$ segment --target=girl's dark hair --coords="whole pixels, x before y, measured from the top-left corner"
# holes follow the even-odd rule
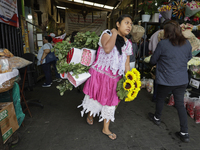
[[[169,39],[169,41],[173,44],[171,45],[177,46],[181,46],[185,44],[186,42],[186,38],[183,36],[182,31],[180,27],[179,23],[173,20],[172,20],[168,22],[164,25],[164,37],[168,39]]]
[[[164,29],[164,25],[168,23],[168,22],[172,20],[169,19],[168,19],[164,20],[164,21],[161,25],[160,29]]]
[[[132,16],[128,14],[125,14],[121,15],[116,21],[116,23],[119,22],[119,25],[123,19],[127,17],[129,17],[132,21]],[[116,28],[117,29],[118,29],[117,25]]]
[[[50,44],[52,40],[52,37],[50,36],[46,36],[44,37]]]

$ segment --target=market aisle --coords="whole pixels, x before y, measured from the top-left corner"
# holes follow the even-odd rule
[[[165,105],[162,118],[162,122],[159,128],[146,118],[148,113],[154,111],[155,104],[149,100],[153,97],[145,89],[141,90],[136,100],[128,103],[121,102],[116,111],[116,118],[115,123],[111,123],[111,131],[117,134],[118,138],[114,141],[110,140],[108,137],[101,133],[102,123],[98,123],[97,117],[95,118],[94,125],[90,126],[86,123],[86,115],[82,119],[80,116],[81,109],[77,109],[77,107],[81,102],[84,95],[83,93],[78,93],[76,89],[72,91],[68,91],[61,97],[58,90],[54,87],[59,83],[53,83],[52,87],[48,88],[41,88],[42,82],[34,88],[34,91],[26,93],[27,98],[31,97],[40,99],[44,105],[43,109],[36,106],[30,106],[30,108],[33,118],[30,118],[27,113],[26,115],[23,128],[22,125],[18,131],[20,134],[21,139],[19,143],[11,148],[11,150],[95,150],[101,150],[105,149],[110,150],[129,150],[127,149],[136,150],[177,150],[181,149],[188,150],[199,150],[200,144],[200,124],[196,124],[193,119],[188,116],[190,139],[190,144],[183,143],[173,134],[179,130],[179,123],[177,113],[175,108],[170,106]]]

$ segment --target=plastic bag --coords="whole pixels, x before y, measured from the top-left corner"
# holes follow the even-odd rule
[[[194,15],[195,14],[200,11],[200,9],[196,2],[194,1],[190,2],[189,1],[186,5],[185,11],[185,15],[186,17],[190,17]]]
[[[196,98],[190,98],[188,101],[188,102],[186,106],[186,108],[188,113],[191,118],[194,118],[194,110],[195,104],[194,106]]]
[[[195,121],[196,123],[200,123],[200,97],[199,99],[195,101],[195,106],[194,115]]]
[[[0,83],[0,93],[5,92],[9,90],[13,87],[15,80],[15,76],[14,78],[10,78],[12,79],[5,81],[7,82],[3,82],[1,85]]]
[[[13,102],[15,109],[16,116],[17,118],[18,124],[20,127],[25,117],[25,115],[22,110],[20,99],[20,89],[18,83],[15,82],[13,88]]]
[[[146,80],[144,76],[141,80],[141,87],[139,88],[145,88],[146,86]]]
[[[0,49],[0,56],[13,57],[14,56],[8,49],[4,48],[2,49]]]
[[[29,65],[30,64],[32,64],[32,62],[20,57],[15,56],[13,57],[8,58],[9,64],[10,64],[10,68],[15,68],[19,69]]]
[[[135,43],[139,42],[139,41],[142,37],[143,36],[145,31],[144,27],[143,27],[139,25],[134,25],[133,24],[132,29],[130,33],[132,36],[132,42],[137,42]]]
[[[184,105],[186,109],[186,106],[190,98],[191,97],[189,97],[191,93],[190,94],[187,90],[184,95]]]
[[[153,89],[153,79],[148,79],[146,82],[146,88],[148,92],[151,92]]]
[[[9,65],[8,58],[4,57],[0,57],[0,73],[2,73],[11,72],[12,70]]]
[[[175,104],[174,99],[173,93],[172,95],[171,93],[168,104],[166,105],[171,106],[173,106]]]

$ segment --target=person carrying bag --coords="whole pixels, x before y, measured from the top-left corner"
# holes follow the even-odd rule
[[[56,58],[54,54],[54,53],[51,52],[52,45],[50,44],[52,40],[53,39],[49,36],[45,36],[44,38],[43,36],[43,42],[44,44],[40,49],[37,56],[38,60],[38,61],[37,65],[41,65],[44,72],[46,81],[42,86],[43,87],[50,87],[52,83],[51,70],[51,62],[56,60]],[[53,54],[54,56],[51,55]]]

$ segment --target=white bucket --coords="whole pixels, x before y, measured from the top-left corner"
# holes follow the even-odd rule
[[[150,18],[150,15],[145,14],[143,15],[142,16],[142,22],[149,22]]]
[[[159,13],[155,13],[152,17],[152,22],[159,22]]]

